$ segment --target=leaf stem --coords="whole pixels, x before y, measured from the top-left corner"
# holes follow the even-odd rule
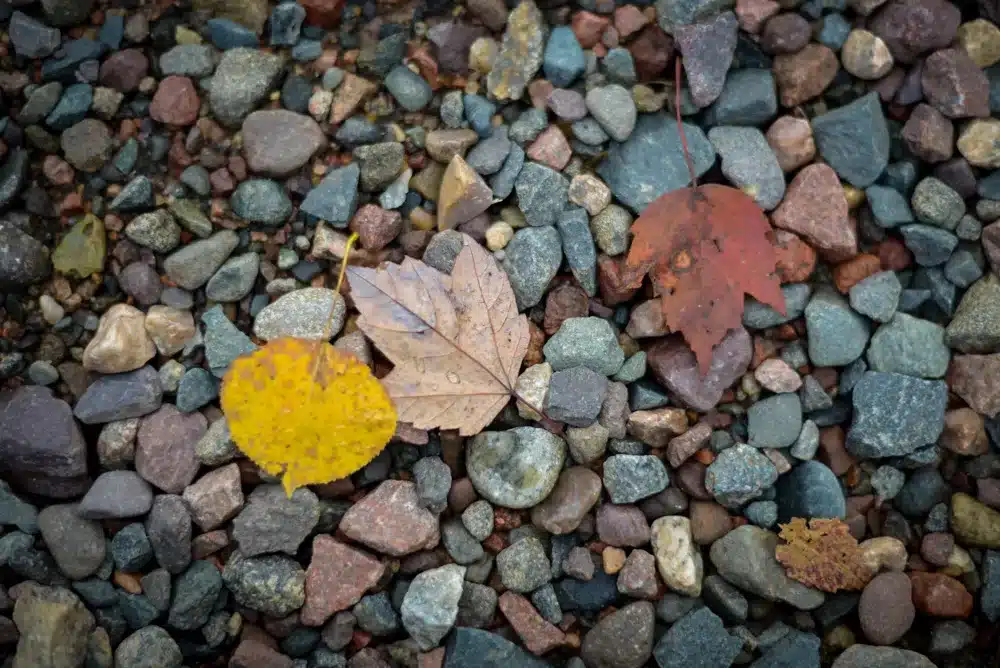
[[[678,132],[681,140],[683,153],[687,165],[693,189],[698,189],[698,182],[692,158],[690,154],[682,121],[681,110],[681,90],[682,60],[679,54],[675,58],[675,81],[674,102]]]

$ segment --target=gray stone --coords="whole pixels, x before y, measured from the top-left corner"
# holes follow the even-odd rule
[[[19,10],[15,10],[12,15],[8,27],[8,33],[16,54],[21,57],[29,59],[42,58],[50,55],[59,47],[61,40],[61,34],[59,30],[48,26],[28,16]]]
[[[124,232],[129,239],[139,245],[147,247],[158,253],[166,253],[172,251],[180,243],[181,229],[167,210],[161,209],[154,212],[140,214],[126,225]]]
[[[412,470],[419,500],[422,506],[435,513],[442,513],[447,506],[447,500],[452,482],[451,469],[438,457],[423,457],[415,463]]]
[[[727,632],[722,620],[707,607],[701,607],[680,618],[660,639],[653,651],[658,667],[663,668],[714,668],[731,665],[742,648],[742,641]]]
[[[416,112],[422,110],[430,101],[433,95],[431,87],[422,77],[405,66],[400,64],[395,66],[385,77],[384,82],[385,87],[401,107],[410,112]]]
[[[184,660],[179,646],[165,630],[158,626],[151,625],[139,629],[122,641],[115,650],[115,665],[119,668],[181,668]]]
[[[216,302],[237,302],[251,292],[260,267],[260,256],[254,252],[249,252],[229,259],[215,272],[205,287],[206,297],[210,300]]]
[[[156,496],[146,522],[146,534],[150,541],[156,560],[164,569],[173,574],[181,573],[191,561],[191,518],[185,502],[177,495],[162,494]]]
[[[585,99],[587,108],[591,115],[611,138],[617,142],[626,142],[636,128],[637,116],[637,111],[635,103],[629,90],[619,84],[611,84],[606,86],[592,88],[587,93]]]
[[[554,372],[582,366],[607,376],[616,373],[624,361],[624,353],[619,345],[614,329],[608,321],[595,317],[567,318],[555,334],[548,340],[543,348],[546,361],[551,364]]]
[[[715,125],[744,126],[761,126],[769,123],[777,116],[778,104],[774,79],[770,69],[751,68],[730,70],[721,94],[708,111],[708,116]]]
[[[514,291],[518,309],[523,310],[537,305],[541,300],[551,280],[557,273],[562,260],[562,245],[558,231],[553,226],[520,229],[505,249],[505,258],[502,265],[509,278]]]
[[[21,149],[14,149],[0,169],[0,209],[6,208],[22,190],[27,183],[28,151]]]
[[[768,458],[757,449],[745,444],[737,444],[734,446],[723,450],[706,470],[704,483],[707,490],[720,504],[731,507],[738,507],[758,497],[778,479],[777,467]]]
[[[623,454],[610,456],[605,461],[603,471],[603,481],[612,502],[618,504],[630,504],[662,492],[669,483],[669,476],[661,458],[651,455],[629,455]]]
[[[353,156],[360,161],[360,181],[361,189],[367,192],[378,192],[389,186],[406,167],[404,146],[397,142],[383,142],[356,147],[353,152]]]
[[[111,541],[110,550],[116,569],[123,572],[131,573],[142,572],[153,558],[153,549],[144,528],[141,523],[136,522],[125,526],[115,534]]]
[[[849,293],[850,305],[856,311],[878,322],[889,322],[896,312],[903,289],[901,284],[894,271],[882,271],[867,277],[850,288]]]
[[[747,192],[752,192],[755,201],[763,210],[772,210],[782,201],[785,191],[785,180],[783,172],[763,133],[755,127],[716,127],[709,130],[708,137],[722,161],[722,170],[727,179],[735,186]]]
[[[250,222],[274,227],[283,224],[293,212],[293,206],[283,186],[275,181],[268,179],[249,179],[240,183],[230,198],[230,202],[233,212],[241,218]]]
[[[828,112],[812,120],[813,133],[819,155],[846,181],[858,188],[868,188],[882,173],[888,164],[890,144],[889,130],[878,93],[872,92],[848,104]]]
[[[143,416],[153,412],[161,406],[163,390],[159,376],[154,368],[148,365],[131,372],[101,376],[93,383],[89,385],[74,407],[74,415],[85,424],[99,424]]]
[[[159,58],[159,65],[161,73],[165,76],[176,75],[200,79],[211,75],[215,66],[214,51],[210,45],[204,44],[178,44],[163,53]]]
[[[302,606],[305,600],[305,573],[301,566],[292,558],[281,555],[269,555],[254,557],[245,557],[237,551],[228,560],[222,574],[224,583],[239,604],[253,610],[275,617],[283,617],[290,614]]]
[[[221,230],[210,237],[189,243],[173,253],[164,260],[163,266],[167,276],[179,286],[188,290],[194,290],[205,284],[239,244],[239,235],[231,230]]]
[[[706,107],[716,100],[722,92],[737,44],[738,22],[735,14],[729,10],[691,24],[675,26],[674,31],[675,42],[684,60],[685,77],[691,99],[699,108]]]
[[[747,414],[748,422],[749,445],[760,448],[785,448],[795,443],[802,429],[802,406],[798,395],[794,393],[783,393],[760,400],[750,407]]]
[[[300,289],[284,295],[258,313],[254,321],[253,330],[255,336],[266,341],[286,336],[314,340],[328,339],[340,332],[346,316],[345,299],[331,289],[310,287]]]
[[[302,212],[326,222],[335,227],[344,228],[353,216],[357,205],[357,193],[361,172],[358,163],[352,163],[347,166],[330,171],[318,185],[308,192],[300,207]]]
[[[403,626],[420,648],[426,651],[434,648],[451,629],[457,617],[459,601],[462,594],[466,568],[452,564],[421,572],[411,583],[404,596],[400,611]]]
[[[515,182],[515,190],[517,194],[519,208],[523,213],[528,224],[533,227],[554,225],[568,201],[569,181],[558,172],[544,165],[534,162],[526,162],[520,172]]]
[[[743,326],[755,329],[768,329],[801,317],[812,293],[812,287],[807,283],[784,284],[781,288],[785,303],[786,314],[782,314],[771,307],[756,300],[748,295],[745,300],[743,318]]]
[[[64,588],[35,585],[24,588],[13,605],[13,613],[5,625],[5,633],[9,642],[17,638],[16,652],[12,647],[7,650],[14,668],[33,668],[37,667],[72,668],[83,665],[85,659],[88,639],[95,624],[94,618],[76,595]],[[10,629],[12,620],[17,629]],[[9,637],[12,630],[15,638]]]
[[[789,522],[793,517],[814,518],[834,518],[843,519],[846,515],[846,501],[838,479],[831,469],[818,461],[811,460],[802,463],[779,479],[776,486],[778,507],[778,522]]]
[[[463,565],[471,565],[484,558],[485,552],[478,541],[486,538],[478,539],[469,532],[460,520],[456,518],[451,518],[441,523],[441,536],[442,542],[449,555],[457,563]],[[492,522],[493,518],[492,509],[490,509],[490,534],[493,530]]]
[[[78,504],[65,504],[45,507],[38,515],[38,524],[41,535],[61,572],[71,579],[78,580],[95,574],[105,560],[106,546],[103,530],[99,523],[80,517],[77,513]]]
[[[146,514],[150,510],[153,500],[153,490],[149,484],[132,470],[118,470],[104,472],[99,476],[81,501],[77,513],[82,517],[88,519],[116,519],[136,517]]]
[[[854,644],[839,655],[832,665],[832,668],[935,668],[936,664],[923,655],[916,652],[894,647],[886,647],[858,644]]]
[[[934,177],[927,177],[918,182],[911,197],[911,203],[918,222],[943,228],[947,230],[954,230],[966,211],[964,200],[961,196],[945,183]]]
[[[867,355],[869,365],[872,370],[890,372],[926,378],[941,378],[946,374],[951,355],[945,341],[945,329],[938,324],[911,316],[904,313],[898,313],[890,322],[880,326],[871,339]]]
[[[316,526],[320,518],[319,502],[315,494],[307,488],[299,488],[289,497],[280,485],[260,485],[248,496],[246,505],[232,521],[232,538],[239,543],[240,552],[245,558],[275,552],[282,552],[292,555],[296,554],[300,545]]]
[[[563,253],[574,276],[590,297],[597,294],[597,271],[596,267],[597,255],[593,237],[590,230],[589,217],[586,211],[579,207],[572,207],[563,211],[558,217],[557,228],[562,239]]]
[[[216,119],[228,126],[239,126],[246,117],[267,97],[268,93],[276,87],[283,69],[283,63],[278,55],[248,48],[234,48],[224,52],[212,80],[209,98],[211,109]]]
[[[965,353],[987,354],[1000,351],[1000,278],[990,272],[967,290],[946,330],[945,341],[948,346]]]
[[[830,288],[817,290],[804,311],[807,329],[809,357],[815,366],[846,366],[862,355],[868,342],[870,331],[869,324],[863,317],[852,311],[847,301]]]
[[[448,642],[445,658],[444,668],[464,668],[475,665],[479,668],[550,668],[550,664],[533,656],[516,644],[500,635],[479,629],[464,627],[458,627]]]
[[[48,277],[51,272],[51,262],[45,245],[11,224],[0,220],[0,289],[9,290],[21,290]]]
[[[549,582],[551,566],[544,547],[540,540],[534,537],[529,537],[518,541],[502,550],[496,557],[496,566],[502,582],[507,589],[520,593],[529,593]]]
[[[217,305],[202,313],[202,322],[205,326],[204,341],[206,358],[211,372],[218,378],[223,377],[231,362],[239,356],[251,353],[258,347],[226,317],[221,306]]]
[[[522,98],[526,86],[531,81],[542,65],[545,40],[545,23],[540,11],[532,0],[522,0],[509,15],[500,50],[486,80],[488,91],[496,98],[502,100],[517,100]]]
[[[934,226],[918,224],[912,224],[900,227],[904,241],[908,249],[913,253],[915,261],[922,266],[938,266],[946,262],[958,244],[958,238],[949,231]]]
[[[905,224],[913,223],[915,219],[906,198],[896,189],[881,185],[872,185],[865,190],[867,202],[877,225],[883,228],[892,228]]]
[[[579,366],[553,372],[545,402],[546,415],[553,420],[577,427],[585,427],[594,423],[599,415],[607,391],[608,381],[606,377],[584,366]]]
[[[172,628],[184,631],[195,630],[203,626],[208,620],[214,608],[223,585],[222,576],[217,567],[207,561],[199,560],[193,562],[189,568],[177,578],[171,603],[167,623]]]
[[[531,427],[521,427],[502,432],[483,432],[473,438],[467,449],[467,463],[468,475],[478,493],[494,504],[515,509],[528,508],[538,504],[552,491],[558,478],[565,456],[565,444],[560,438],[542,429]]]
[[[854,410],[852,424],[847,436],[847,449],[857,457],[876,458],[907,455],[924,446],[936,442],[944,427],[944,414],[947,401],[947,385],[941,381],[929,381],[899,374],[868,371],[855,386],[852,395]]]

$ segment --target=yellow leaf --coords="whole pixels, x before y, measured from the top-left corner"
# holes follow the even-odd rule
[[[289,496],[297,487],[328,482],[345,477],[366,465],[378,454],[393,435],[396,423],[396,413],[386,392],[365,364],[324,342],[280,337],[262,348],[233,362],[223,381],[221,403],[233,440],[246,455],[269,474],[282,476],[282,483]]]

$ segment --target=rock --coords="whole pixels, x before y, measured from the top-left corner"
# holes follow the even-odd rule
[[[420,506],[415,484],[407,481],[389,480],[384,482],[349,509],[341,521],[339,528],[347,537],[380,552],[394,556],[402,556],[423,549],[435,547],[439,540],[438,521],[436,516]]]
[[[859,29],[851,31],[841,49],[841,60],[845,69],[851,74],[863,80],[878,80],[888,74],[893,65],[893,59],[888,47],[882,39],[868,31]]]
[[[447,645],[444,668],[462,668],[469,665],[476,665],[482,668],[507,668],[514,666],[521,668],[548,668],[549,664],[530,655],[520,647],[502,636],[483,630],[459,626],[451,637]]]
[[[150,510],[153,500],[153,492],[149,484],[133,471],[123,470],[119,471],[108,471],[100,475],[80,502],[77,512],[82,519],[115,519],[137,517],[145,514]]]
[[[869,326],[865,319],[852,311],[847,301],[830,289],[816,291],[805,310],[806,325],[808,334],[809,359],[817,366],[844,366],[859,358],[864,351],[870,335]]]
[[[785,193],[785,184],[783,171],[763,134],[755,128],[729,127],[712,127],[707,136],[722,159],[722,170],[727,179],[737,187],[753,193],[754,200],[764,210],[773,210],[782,200]]]
[[[285,617],[303,606],[305,598],[305,573],[299,564],[291,558],[281,555],[269,555],[247,558],[235,552],[226,563],[222,574],[225,585],[239,604],[248,608],[275,617]]]
[[[157,495],[144,526],[157,562],[170,573],[175,574],[182,572],[191,561],[191,519],[185,504],[180,496],[168,495]]]
[[[58,498],[81,496],[91,484],[87,474],[87,445],[67,403],[55,397],[49,389],[36,386],[23,386],[0,397],[0,464],[16,487],[28,492]]]
[[[167,210],[161,209],[154,212],[141,214],[132,220],[125,228],[125,235],[132,241],[139,245],[144,246],[158,253],[166,253],[172,250],[180,243],[181,229]]]
[[[554,488],[544,501],[532,508],[531,516],[532,524],[556,535],[571,533],[577,529],[584,517],[599,500],[602,487],[601,477],[584,467],[570,467],[561,473]]]
[[[1000,351],[1000,330],[997,325],[1000,314],[1000,280],[993,274],[989,274],[971,286],[963,297],[954,315],[945,332],[945,341],[948,346],[965,353],[989,353]]]
[[[633,455],[623,454],[609,457],[605,460],[603,471],[604,484],[613,503],[632,503],[659,493],[669,485],[669,476],[663,462],[658,457],[650,455]]]
[[[200,79],[212,74],[215,67],[214,51],[209,44],[178,44],[161,54],[159,58],[160,71],[165,75],[176,75]]]
[[[581,366],[605,375],[615,374],[624,360],[624,353],[618,344],[615,332],[608,321],[593,316],[583,318],[569,318],[564,321],[557,332],[545,345],[543,349],[547,362],[557,371]]]
[[[642,668],[652,655],[653,648],[655,617],[653,604],[647,601],[638,601],[630,604],[602,618],[584,637],[580,650],[584,663],[595,668]]]
[[[60,31],[30,17],[16,9],[10,19],[8,30],[11,42],[17,55],[28,59],[48,57],[59,47],[61,40]]]
[[[935,52],[926,59],[921,69],[921,86],[927,101],[945,116],[951,118],[986,117],[990,115],[989,93],[990,87],[986,75],[973,61],[964,50],[960,49],[945,49]]]
[[[1000,547],[1000,513],[966,494],[956,492],[951,499],[951,528],[957,538],[963,545],[993,549]]]
[[[474,218],[487,210],[493,201],[493,192],[479,174],[470,167],[461,156],[456,154],[452,157],[442,179],[438,199],[438,230],[451,229]]]
[[[64,588],[48,587],[35,584],[18,596],[14,604],[12,618],[20,634],[12,664],[13,668],[72,667],[83,665],[86,655],[88,638],[95,625],[94,617],[74,594]]]
[[[530,427],[520,427],[504,432],[484,432],[476,436],[468,446],[466,464],[469,476],[477,492],[494,504],[517,509],[535,506],[548,496],[556,485],[565,455],[565,444],[560,438],[542,429]]]
[[[936,163],[948,160],[953,155],[954,141],[954,128],[950,120],[946,118],[935,108],[927,104],[921,103],[914,110],[904,126],[902,134],[903,139],[910,151],[919,158],[928,162]]]
[[[46,507],[39,512],[38,525],[40,533],[61,572],[71,579],[76,580],[85,578],[95,573],[101,566],[105,558],[106,550],[103,530],[97,522],[80,517],[77,513],[78,504],[65,504]]]
[[[461,566],[451,564],[421,572],[411,583],[405,594],[400,610],[403,626],[420,647],[426,651],[434,648],[451,629],[456,620],[466,569]]]
[[[291,201],[282,186],[275,181],[268,179],[250,179],[240,183],[230,198],[230,203],[234,214],[247,221],[268,226],[277,226],[283,224],[292,213],[293,209]]]
[[[527,162],[521,170],[515,182],[515,188],[518,199],[518,205],[525,217],[526,222],[533,227],[553,225],[568,201],[569,182],[558,172],[544,165],[534,162]]]
[[[197,120],[201,102],[193,83],[188,77],[178,76],[168,76],[161,81],[153,98],[149,108],[150,117],[155,121],[172,126],[186,126],[194,124]]]
[[[830,86],[839,69],[839,62],[833,50],[821,44],[810,43],[795,54],[780,54],[775,57],[773,65],[773,76],[778,88],[782,105],[786,107],[792,108],[820,95]],[[762,120],[769,121],[773,114]]]
[[[611,84],[606,86],[593,88],[587,92],[585,99],[587,109],[605,132],[613,139],[618,142],[624,142],[630,137],[636,126],[637,116],[636,105],[627,89],[617,84]]]
[[[844,179],[856,187],[863,188],[872,184],[887,167],[889,155],[889,132],[878,95],[873,92],[865,96],[816,118],[812,122],[813,131],[820,156]]]
[[[167,622],[170,627],[179,630],[195,630],[205,625],[211,614],[223,585],[222,577],[217,567],[208,561],[199,560],[193,562],[189,568],[176,579]]]
[[[773,463],[757,449],[744,444],[738,444],[721,452],[704,473],[704,485],[708,492],[720,503],[727,506],[740,506],[758,497],[777,480],[778,473]]]
[[[1000,131],[1000,126],[995,119],[989,119],[975,119],[963,127],[957,143],[958,150],[967,161],[974,166],[992,169],[1000,168],[1000,154],[995,147]]]
[[[738,27],[735,14],[728,11],[695,23],[677,26],[674,32],[677,47],[684,58],[686,78],[693,102],[699,107],[706,107],[717,99],[722,92],[728,70],[732,62],[733,54],[736,48]]]
[[[563,250],[565,256],[574,276],[589,296],[597,295],[597,288],[596,262],[597,256],[594,241],[589,228],[589,219],[585,210],[575,207],[563,211],[558,218],[557,227],[562,240]]]
[[[928,615],[939,617],[954,617],[965,618],[971,614],[973,607],[973,597],[959,581],[942,573],[934,573],[913,571],[909,574],[913,591],[913,601],[918,610]]]
[[[69,27],[85,21],[89,15],[94,4],[93,0],[82,0],[78,2],[74,0],[42,0],[42,8],[49,23],[57,27]]]
[[[939,325],[900,312],[888,323],[881,326],[872,337],[867,356],[870,368],[874,371],[884,371],[926,378],[941,378],[946,373],[950,357],[948,348],[945,344],[945,329]]]
[[[27,177],[28,153],[19,149],[13,151],[0,170],[0,208],[6,208],[26,185]]]
[[[909,578],[902,573],[886,572],[878,575],[865,587],[858,605],[858,612],[863,632],[869,641],[881,645],[891,645],[900,639],[910,628],[915,618],[915,610],[911,597],[911,586]]]
[[[518,231],[505,249],[506,256],[502,265],[510,280],[519,311],[537,305],[541,300],[550,282],[557,272],[562,260],[561,240],[558,232],[554,227],[547,226],[538,228],[527,228]]]
[[[820,606],[825,599],[822,592],[805,586],[787,576],[783,568],[773,555],[779,540],[776,534],[757,527],[746,525],[735,529],[711,545],[710,558],[720,575],[727,581],[743,590],[771,601],[780,601],[802,610],[811,610]]]
[[[755,668],[778,668],[791,665],[798,666],[808,666],[816,668],[820,665],[820,638],[814,634],[789,629],[779,640],[765,647],[761,658],[755,662]]]
[[[913,651],[890,647],[881,647],[859,644],[854,644],[837,657],[831,668],[931,668],[935,666],[926,656]]]
[[[798,395],[793,393],[784,393],[763,399],[752,405],[747,412],[748,424],[749,444],[754,447],[763,448],[782,448],[791,446],[797,439],[802,427],[802,406]]]
[[[85,424],[97,424],[146,415],[160,407],[162,399],[162,389],[158,375],[152,367],[146,366],[132,372],[101,377],[90,385],[78,401],[74,409],[74,415]]]
[[[509,15],[500,50],[492,68],[487,77],[487,88],[494,97],[500,100],[519,100],[523,95],[525,88],[542,65],[545,36],[545,27],[542,15],[532,0],[522,0]]]
[[[832,168],[821,163],[804,167],[793,179],[782,202],[773,212],[772,221],[775,226],[801,235],[833,262],[849,259],[857,254],[858,244],[855,229],[848,216],[848,205],[838,178]]]
[[[510,590],[521,593],[529,593],[549,582],[551,575],[551,566],[544,547],[539,539],[534,537],[527,537],[512,544],[501,551],[496,558],[496,566],[503,585]]]
[[[655,199],[665,193],[687,186],[690,178],[681,147],[681,140],[673,119],[661,113],[643,115],[636,123],[633,131],[625,142],[611,145],[607,158],[597,167],[597,172],[620,201],[634,211],[641,212]],[[700,177],[714,164],[714,151],[701,129],[695,125],[685,124],[684,129],[695,172]]]
[[[86,215],[75,223],[68,233],[64,236],[52,254],[52,263],[57,272],[71,276],[83,278],[103,270],[106,249],[105,230],[103,222],[93,215]]]
[[[890,271],[884,271],[872,275],[864,279],[850,288],[850,304],[852,309],[878,322],[886,323],[892,320],[902,293],[902,287],[896,274]]]
[[[385,565],[364,552],[348,546],[327,535],[320,534],[313,539],[312,559],[306,572],[305,591],[305,603],[301,611],[301,622],[309,626],[321,626],[334,613],[347,609],[359,601],[365,592],[377,584],[385,571]]]
[[[315,527],[320,517],[319,503],[316,495],[306,488],[297,489],[291,496],[287,495],[280,485],[263,485],[256,488],[247,499],[248,503],[232,521],[232,536],[239,544],[241,554],[250,557],[265,553],[280,552],[295,555],[300,545]]]
[[[568,26],[556,26],[550,33],[544,51],[542,65],[546,79],[558,88],[566,88],[585,71],[585,57],[583,49],[572,29]]]
[[[226,523],[243,508],[244,502],[239,468],[235,463],[212,470],[203,476],[195,483],[187,487],[183,493],[183,498],[191,514],[193,521],[204,531],[211,531]],[[241,550],[245,551],[241,540]],[[267,487],[259,487],[256,491]]]
[[[691,350],[679,337],[670,337],[656,343],[647,350],[648,363],[657,381],[676,396],[684,404],[696,411],[708,411],[718,403],[723,393],[748,369],[752,354],[750,337],[744,329],[732,329],[712,351],[712,361],[708,374],[702,374]]]
[[[838,479],[831,469],[819,461],[811,460],[798,465],[790,472],[780,477],[776,486],[779,512],[778,522],[789,522],[793,517],[814,518],[833,518],[842,519],[847,515],[846,501]]]
[[[852,395],[854,410],[853,421],[847,436],[847,448],[855,457],[874,458],[906,455],[926,445],[936,442],[943,429],[947,389],[942,381],[928,381],[892,373],[868,371],[855,386]]]
[[[900,228],[907,248],[912,252],[917,263],[922,266],[939,266],[948,260],[958,243],[957,237],[949,232],[933,226],[915,224],[913,225],[905,225]]]
[[[239,243],[239,235],[231,230],[221,230],[208,238],[195,241],[184,246],[167,257],[163,263],[164,271],[178,286],[187,290],[194,290],[204,285],[226,260]]]
[[[704,567],[699,547],[693,541],[691,530],[691,522],[688,518],[679,516],[669,516],[656,519],[651,526],[650,539],[660,575],[670,589],[686,596],[698,597],[701,593]]]
[[[310,287],[293,291],[281,297],[258,313],[254,321],[253,329],[254,335],[265,341],[287,336],[313,340],[323,340],[338,334],[343,326],[346,308],[343,298],[331,289]]]
[[[0,289],[8,290],[21,289],[45,279],[51,272],[51,264],[48,252],[43,244],[11,224],[0,222]]]
[[[60,138],[60,144],[67,161],[75,168],[88,173],[98,171],[111,156],[112,146],[112,140],[110,132],[105,124],[98,120],[89,118],[81,121],[63,132]]]
[[[207,419],[199,413],[181,413],[174,405],[164,404],[154,413],[143,419],[138,432],[135,465],[137,473],[150,483],[168,493],[179,494],[193,481],[199,466],[193,447],[207,429]]]
[[[85,369],[111,374],[121,373],[138,369],[156,355],[156,348],[145,331],[145,316],[140,310],[126,304],[115,304],[102,316],[96,333],[84,351],[82,361]]]
[[[243,150],[249,169],[265,176],[279,178],[288,176],[297,171],[327,145],[326,137],[316,122],[309,116],[282,109],[256,111],[249,114],[242,124]]]
[[[304,213],[327,222],[335,227],[346,227],[353,216],[357,205],[357,191],[360,179],[360,165],[352,163],[348,166],[330,171],[316,187],[309,191],[300,208]]]
[[[260,266],[260,257],[257,253],[249,252],[229,259],[219,268],[208,282],[205,288],[206,297],[210,300],[216,302],[233,302],[238,301],[249,294],[257,277]]]
[[[727,632],[721,619],[707,607],[701,607],[680,617],[660,639],[653,652],[657,663],[661,668],[704,668],[732,664],[742,648],[741,640]]]
[[[282,61],[277,55],[247,48],[234,48],[224,52],[213,77],[209,97],[210,107],[216,119],[228,126],[238,126],[267,95],[269,91],[275,88],[283,69]]]
[[[421,76],[403,65],[397,65],[385,76],[384,83],[385,87],[401,107],[410,112],[416,112],[422,110],[430,101],[433,95],[431,87]]]
[[[565,634],[557,628],[538,612],[528,599],[513,592],[506,592],[499,598],[499,607],[527,648],[533,653],[541,655],[565,643]],[[540,592],[548,592],[554,600],[555,594],[550,585],[537,590]],[[538,599],[537,593],[531,598]]]

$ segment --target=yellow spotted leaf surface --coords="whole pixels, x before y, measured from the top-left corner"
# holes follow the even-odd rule
[[[848,525],[840,519],[814,519],[793,518],[789,523],[780,525],[781,529],[779,536],[786,542],[776,548],[776,558],[784,567],[788,576],[802,583],[826,592],[834,593],[840,590],[862,590],[876,574],[867,565],[857,541],[850,533]]]
[[[232,439],[245,454],[266,472],[281,477],[284,489],[290,495],[297,487],[328,482],[345,477],[365,466],[378,454],[393,435],[396,424],[396,412],[386,392],[364,363],[324,342],[280,337],[262,348],[233,362],[224,379],[221,392],[221,404],[227,419]]]

